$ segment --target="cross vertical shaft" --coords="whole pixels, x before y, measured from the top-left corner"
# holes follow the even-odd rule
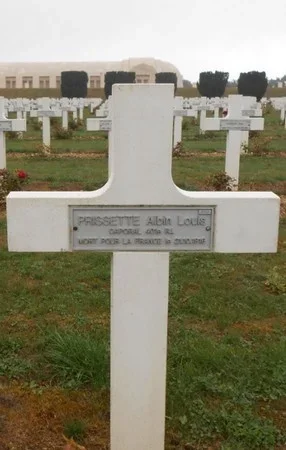
[[[169,263],[169,254],[157,253],[115,253],[113,258],[112,273],[111,340],[111,450],[164,450],[165,421],[165,403],[168,303]]]
[[[114,254],[112,266],[111,325],[111,450],[163,450],[165,429],[165,394],[167,339],[169,253],[124,252]],[[146,203],[145,195],[161,204],[168,195],[169,188],[173,184],[171,174],[172,128],[174,99],[172,86],[167,87],[162,85],[161,89],[156,86],[144,89],[140,86],[130,85],[130,92],[119,86],[114,89],[112,108],[112,130],[110,152],[110,179],[113,187],[129,204],[141,202]]]

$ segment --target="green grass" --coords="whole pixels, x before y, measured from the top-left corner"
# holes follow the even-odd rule
[[[57,153],[82,152],[107,152],[108,142],[105,138],[96,140],[86,140],[82,141],[69,139],[58,140],[52,139],[51,144],[52,151],[57,154]],[[37,153],[37,147],[43,143],[40,137],[39,139],[30,141],[24,141],[12,140],[8,141],[7,146],[7,153]]]
[[[88,384],[94,388],[101,388],[108,385],[108,359],[109,353],[107,347],[107,339],[101,332],[93,333],[93,335],[79,335],[78,333],[66,332],[61,332],[55,331],[49,336],[44,353],[45,357],[58,381],[65,386],[75,388]]]
[[[19,168],[26,170],[29,174],[31,182],[48,182],[57,186],[64,185],[64,183],[82,183],[85,189],[97,188],[106,182],[108,177],[107,170],[107,159],[65,159],[53,160],[37,157],[32,159],[12,160],[8,159],[8,169],[13,170]],[[197,157],[196,159],[178,159],[173,161],[173,176],[176,184],[187,189],[198,189],[205,185],[206,178],[210,175],[224,170],[224,157],[208,158],[209,159]],[[272,157],[241,156],[240,181],[243,183],[272,183],[285,181],[286,163],[286,158]],[[283,193],[278,190],[278,193]]]
[[[71,438],[79,442],[81,442],[85,436],[86,434],[86,424],[82,421],[78,419],[74,419],[67,421],[64,425],[64,434],[67,438]]]

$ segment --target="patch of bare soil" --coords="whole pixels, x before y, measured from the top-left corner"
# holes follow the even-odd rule
[[[62,153],[46,155],[45,156],[38,153],[9,153],[8,155],[8,159],[14,160],[23,159],[27,159],[40,158],[52,160],[55,159],[94,159],[107,158],[107,153],[101,152],[96,153],[90,152],[81,152],[75,153],[70,152],[66,153]]]
[[[56,388],[35,387],[32,389],[15,384],[10,385],[0,384],[0,450],[58,450],[77,449],[82,448],[71,443],[69,448],[64,435],[64,426],[67,421],[76,419],[85,423],[87,430],[86,436],[81,444],[86,450],[107,450],[109,439],[109,420],[108,413],[104,414],[102,411],[109,411],[109,401],[107,393],[96,393],[84,391],[76,392],[66,391]]]
[[[25,186],[25,191],[63,191],[61,190],[68,191],[79,191],[83,189],[84,183],[74,182],[64,182],[59,186],[57,186],[56,190],[52,183],[40,181],[36,181],[38,182],[31,182]]]
[[[83,152],[79,152],[75,153],[71,152],[63,153],[54,153],[45,156],[38,153],[8,153],[8,159],[18,160],[23,158],[30,159],[43,157],[43,159],[100,159],[107,158],[108,156],[107,152],[98,152],[87,151]],[[174,156],[174,159],[190,159],[195,157],[200,158],[216,158],[225,156],[225,151],[217,152],[204,152],[198,151],[196,152],[182,152],[179,157]],[[267,157],[277,157],[286,158],[286,152],[270,152],[260,156]]]
[[[243,322],[238,322],[226,327],[222,329],[215,320],[208,321],[188,320],[190,319],[185,320],[184,325],[185,328],[194,330],[208,334],[220,336],[229,333],[236,331],[240,334],[245,337],[250,336],[254,334],[268,335],[274,333],[278,329],[286,331],[286,317],[273,317],[269,318]],[[170,325],[177,326],[182,326],[177,324],[170,319]]]

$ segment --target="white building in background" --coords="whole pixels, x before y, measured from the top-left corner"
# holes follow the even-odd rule
[[[0,62],[0,88],[60,88],[61,71],[80,70],[86,71],[89,77],[88,88],[104,88],[104,77],[106,72],[111,71],[132,71],[136,73],[136,83],[155,83],[155,74],[158,72],[173,72],[177,74],[178,82],[178,87],[183,87],[183,77],[177,68],[170,63],[152,58],[132,58],[117,62],[24,62],[8,63]]]

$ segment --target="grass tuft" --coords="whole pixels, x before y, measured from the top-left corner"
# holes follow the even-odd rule
[[[108,382],[108,349],[105,336],[101,333],[98,333],[94,336],[82,335],[71,332],[55,331],[49,336],[48,345],[45,356],[50,365],[55,376],[63,385],[74,388],[89,384],[95,387],[100,388],[106,386]]]

